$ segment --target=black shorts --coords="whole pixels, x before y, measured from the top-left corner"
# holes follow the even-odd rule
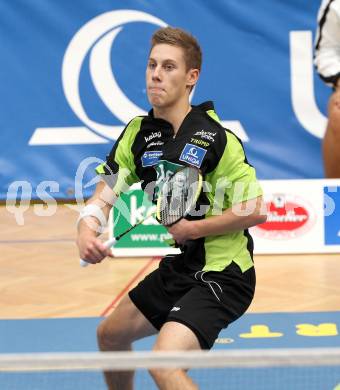
[[[184,324],[194,332],[198,339],[202,349],[211,349],[220,331],[241,316],[248,308],[253,298],[255,289],[255,272],[254,267],[242,273],[237,264],[233,262],[221,272],[210,271],[206,272],[201,271],[195,272],[186,269],[180,255],[163,257],[158,268],[150,274],[133,289],[129,293],[131,300],[156,329],[160,329],[166,321],[174,321]]]

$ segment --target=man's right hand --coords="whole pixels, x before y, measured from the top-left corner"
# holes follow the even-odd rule
[[[82,233],[84,234],[79,234],[77,241],[77,245],[79,250],[79,254],[80,258],[92,264],[100,263],[105,257],[114,257],[112,253],[110,248],[106,248],[103,242],[98,238],[92,234],[88,234]]]
[[[93,205],[101,210],[98,216],[94,210],[87,216],[81,216],[77,223],[78,236],[76,241],[79,251],[80,259],[92,264],[100,263],[106,256],[113,257],[110,247],[109,249],[104,245],[103,241],[98,238],[98,235],[103,232],[103,217],[108,220],[110,211],[117,198],[117,197],[104,181],[101,181],[97,184],[95,192],[91,198],[88,201],[85,208],[91,205]]]

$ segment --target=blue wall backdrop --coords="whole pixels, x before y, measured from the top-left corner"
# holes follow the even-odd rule
[[[200,80],[194,92],[192,103],[197,104],[206,100],[214,100],[216,110],[226,126],[237,132],[244,141],[250,162],[257,167],[259,179],[323,178],[320,144],[326,121],[326,106],[330,90],[320,81],[313,68],[312,54],[319,0],[254,0],[250,2],[236,0],[186,1],[103,0],[96,2],[89,0],[17,0],[0,3],[0,44],[1,50],[0,73],[1,96],[0,113],[1,133],[0,154],[0,199],[29,198],[71,198],[90,195],[94,188],[93,168],[110,150],[126,122],[133,116],[149,109],[145,91],[145,67],[148,54],[150,37],[154,30],[163,25],[179,26],[192,32],[200,41],[204,54],[203,68]]]

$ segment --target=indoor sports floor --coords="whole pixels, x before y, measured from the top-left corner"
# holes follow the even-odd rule
[[[76,247],[74,242],[77,213],[74,206],[59,206],[53,216],[36,217],[36,208],[42,205],[33,205],[22,214],[24,225],[17,225],[13,213],[8,212],[4,206],[0,206],[0,225],[1,229],[0,250],[2,254],[0,261],[0,353],[25,352],[53,352],[96,351],[95,329],[101,317],[112,312],[124,294],[145,275],[157,266],[159,258],[117,259],[86,268],[80,268]],[[339,271],[340,255],[316,255],[256,256],[257,286],[255,298],[248,312],[244,317],[222,332],[214,347],[226,349],[235,348],[246,349],[251,348],[340,347],[340,275]],[[67,388],[67,377],[56,377],[46,385],[39,385],[34,375],[24,379],[18,376],[15,385],[8,385],[8,375],[0,374],[0,389],[36,389]],[[315,389],[333,390],[340,382],[340,370],[327,375],[314,373],[320,380]],[[269,376],[278,374],[274,372],[260,372],[256,374],[257,389],[271,389]],[[85,377],[82,390],[104,388],[101,376]],[[296,381],[296,377],[289,370],[285,373],[283,389],[304,389]],[[154,338],[150,338],[137,342],[136,349],[150,349]],[[223,389],[223,378],[217,374],[213,376],[221,385],[213,387]],[[236,373],[235,381],[239,383],[244,375]],[[147,382],[146,388],[152,388],[151,382]],[[62,388],[58,380],[64,384]]]

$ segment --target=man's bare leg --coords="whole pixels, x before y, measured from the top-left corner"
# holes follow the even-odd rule
[[[200,350],[201,348],[198,340],[195,334],[186,326],[180,323],[174,322],[166,322],[161,329],[153,350],[156,351],[167,351],[176,350],[180,351],[193,350]],[[150,373],[158,386],[160,390],[193,390],[198,388],[187,374],[185,370],[175,369],[151,369]]]
[[[328,178],[340,178],[340,88],[338,88],[333,94],[330,99],[328,107],[328,122],[326,132],[323,141],[323,154],[325,177]]]
[[[138,339],[157,333],[157,331],[132,302],[129,296],[125,296],[115,311],[101,322],[97,330],[98,344],[101,351],[128,351],[132,349],[131,343]],[[106,382],[110,390],[133,390],[133,381],[134,371],[125,372],[113,371],[104,373]]]

